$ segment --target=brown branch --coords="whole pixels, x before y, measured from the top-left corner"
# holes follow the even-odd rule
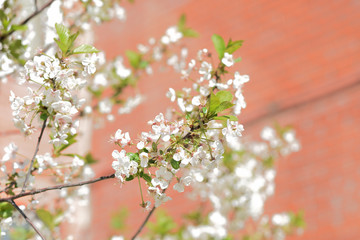
[[[151,210],[146,217],[144,221],[137,231],[133,236],[131,239],[132,240],[134,240],[140,233],[146,224],[153,213],[155,211],[156,207],[154,206]]]
[[[148,221],[155,210],[157,208],[154,206],[150,211],[143,222],[139,228],[136,232],[131,239],[131,240],[135,240],[135,239],[140,233],[145,226]],[[165,189],[161,192],[164,193],[165,193],[166,189]]]
[[[44,236],[40,233],[40,232],[31,221],[27,216],[19,207],[13,200],[10,200],[9,203],[11,203],[16,209],[24,218],[27,222],[35,231],[40,237],[43,240],[45,240]]]
[[[42,188],[40,189],[30,191],[21,193],[18,194],[7,198],[0,198],[0,202],[8,202],[15,199],[21,198],[27,196],[33,195],[37,195],[37,194],[53,190],[60,190],[64,188],[67,188],[80,186],[90,184],[109,179],[115,178],[115,174],[110,174],[112,175],[104,176],[91,180],[84,181],[76,183],[63,184],[55,186]]]
[[[22,194],[25,191],[27,182],[30,176],[33,166],[34,161],[37,154],[39,150],[39,146],[45,129],[47,121],[47,116],[43,123],[40,134],[38,138],[38,140],[35,151],[30,163],[30,166],[25,179],[21,192]]]
[[[52,4],[55,0],[51,0],[48,2],[39,9],[36,6],[36,8],[35,12],[34,12],[20,23],[20,25],[24,25],[28,22],[33,18],[39,14]],[[0,36],[0,43],[8,37],[15,32],[15,30],[11,30],[11,31],[5,34]]]

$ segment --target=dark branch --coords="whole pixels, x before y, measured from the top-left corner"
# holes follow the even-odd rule
[[[21,192],[22,194],[25,191],[27,182],[32,170],[34,161],[37,154],[39,150],[39,146],[45,129],[47,121],[47,116],[43,123],[41,130],[36,147],[35,151],[30,163],[30,166],[25,179]]]
[[[137,231],[133,236],[131,239],[131,240],[135,240],[135,239],[140,233],[145,226],[148,221],[155,210],[157,208],[154,206],[150,211],[141,225]],[[166,189],[165,189],[161,192],[164,193],[165,193]]]
[[[40,233],[40,232],[31,221],[27,216],[19,207],[13,200],[10,200],[9,203],[11,203],[16,209],[24,218],[28,223],[35,231],[40,237],[43,240],[45,240],[44,236]]]
[[[67,188],[80,186],[90,184],[109,179],[115,178],[115,174],[110,174],[112,175],[104,176],[91,180],[84,181],[77,183],[73,183],[65,184],[49,187],[39,189],[21,193],[7,198],[0,198],[0,202],[8,202],[12,200],[20,198],[31,195],[35,195],[41,193],[53,190],[60,190],[64,188]]]
[[[155,211],[156,207],[154,206],[148,214],[144,221],[137,231],[131,239],[132,240],[134,240],[140,233],[150,218],[154,211]]]
[[[20,25],[24,25],[28,22],[33,18],[39,14],[52,4],[55,0],[51,0],[48,2],[39,9],[36,6],[36,9],[34,13],[33,13],[20,23]],[[11,31],[5,34],[0,36],[0,43],[8,37],[16,31],[14,30]]]

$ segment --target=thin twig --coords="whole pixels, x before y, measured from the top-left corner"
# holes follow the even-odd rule
[[[34,12],[19,24],[20,25],[24,25],[33,18],[39,14],[53,3],[56,0],[51,0],[48,2],[39,9],[36,6],[36,8],[35,12]],[[0,36],[0,43],[8,37],[15,32],[15,30],[11,30],[11,31],[5,34]]]
[[[43,240],[45,240],[44,236],[40,233],[40,232],[31,221],[27,216],[19,207],[13,200],[8,201],[14,206],[17,210],[24,218],[27,222],[35,231],[40,237]]]
[[[33,164],[36,156],[39,150],[39,146],[46,126],[47,121],[47,117],[46,117],[43,123],[40,134],[38,138],[38,140],[35,151],[30,163],[30,166],[25,179],[21,192],[22,194],[25,191],[27,182],[32,170]]]
[[[154,206],[151,210],[146,217],[144,221],[137,231],[131,239],[132,240],[134,240],[140,233],[148,221],[154,211],[155,211],[156,207]]]
[[[115,178],[115,174],[110,174],[112,175],[104,176],[91,180],[84,181],[76,183],[63,184],[55,186],[43,188],[26,192],[18,194],[15,195],[7,198],[0,198],[0,202],[7,202],[16,199],[31,195],[35,195],[41,193],[53,190],[60,190],[64,188],[67,188],[80,186],[90,184],[109,179]]]
[[[137,231],[133,236],[131,239],[131,240],[135,240],[135,239],[140,233],[145,226],[148,221],[155,210],[157,208],[154,206],[150,211],[141,225]],[[165,189],[161,192],[164,193],[165,193],[166,189]]]

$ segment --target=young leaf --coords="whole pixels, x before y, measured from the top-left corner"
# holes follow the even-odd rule
[[[116,230],[123,230],[125,229],[125,225],[126,219],[128,216],[128,209],[126,208],[121,208],[111,216],[111,227]]]
[[[88,153],[87,153],[84,159],[85,164],[93,164],[99,161],[95,159],[90,152]]]
[[[220,102],[228,101],[232,101],[233,97],[233,96],[229,91],[223,90],[218,92],[217,91],[216,95],[218,98]]]
[[[132,67],[136,69],[137,68],[138,68],[142,57],[141,54],[137,53],[138,52],[128,50],[127,52],[126,50],[126,55]]]
[[[199,33],[192,29],[188,28],[186,30],[185,28],[182,32],[183,36],[186,37],[198,37],[199,35]]]
[[[99,51],[99,50],[92,46],[87,44],[83,44],[77,47],[73,50],[72,54],[76,54],[91,53],[98,53]]]
[[[178,29],[180,32],[185,29],[186,25],[186,15],[184,14],[182,14],[179,20],[177,25]]]
[[[173,159],[171,159],[170,164],[171,162],[171,166],[175,169],[179,169],[180,167],[180,162]]]
[[[38,209],[36,212],[36,213],[41,220],[51,231],[53,230],[55,226],[54,222],[54,218],[52,214],[48,211],[44,209]]]
[[[226,47],[225,43],[223,39],[220,35],[215,34],[213,35],[212,36],[212,41],[214,45],[215,49],[218,54],[220,61],[223,58]]]
[[[232,107],[233,105],[234,107],[234,104],[228,101],[223,101],[225,102],[221,102],[221,103],[215,110],[215,112],[216,114],[221,112],[227,109]]]
[[[242,46],[243,40],[234,41],[234,42],[230,39],[226,47],[226,50],[224,50],[230,54],[234,53],[234,52]]]
[[[216,116],[212,118],[215,120],[225,120],[225,121],[229,119],[231,121],[238,121],[237,117],[236,117],[232,115],[225,115],[221,116]]]
[[[134,175],[131,175],[124,180],[129,181],[130,181],[134,179]]]
[[[147,174],[143,173],[142,172],[141,176],[146,182],[151,183],[152,178]]]
[[[4,219],[12,216],[13,209],[14,209],[12,205],[10,203],[6,202],[1,202],[0,205],[0,219],[3,218],[4,218]]]
[[[58,34],[60,42],[65,46],[68,47],[70,36],[70,30],[68,28],[61,24],[56,23],[55,25],[56,33]]]
[[[209,111],[207,112],[212,113],[214,113],[216,108],[220,105],[221,102],[220,101],[218,97],[212,93],[211,92],[209,107]]]

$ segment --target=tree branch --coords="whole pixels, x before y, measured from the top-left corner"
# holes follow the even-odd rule
[[[39,9],[36,6],[36,8],[35,12],[34,12],[19,24],[20,25],[24,25],[28,22],[33,18],[39,14],[53,3],[56,0],[51,0],[48,2]],[[8,37],[16,31],[14,30],[11,31],[5,34],[0,36],[0,43]],[[36,1],[35,2],[36,4]]]
[[[22,194],[25,191],[27,182],[32,170],[34,161],[37,154],[39,150],[39,146],[46,126],[47,120],[48,117],[47,116],[43,123],[40,134],[38,138],[38,140],[35,151],[30,163],[30,166],[25,179],[21,192]]]
[[[134,239],[138,236],[145,226],[153,213],[155,211],[156,207],[154,206],[150,211],[141,225],[137,231],[133,236],[131,239],[132,240],[136,240]],[[164,193],[165,193],[166,189],[165,189],[161,192]]]
[[[45,240],[44,236],[40,233],[40,232],[31,221],[27,216],[19,207],[14,201],[15,200],[10,200],[9,203],[11,203],[16,209],[24,218],[27,222],[35,231],[40,237],[43,240]]]
[[[22,193],[6,198],[0,198],[0,202],[8,202],[12,200],[20,198],[31,195],[35,195],[41,193],[53,190],[60,190],[64,188],[67,188],[80,186],[90,184],[109,179],[115,178],[115,174],[110,174],[112,175],[104,176],[91,180],[84,181],[77,183],[73,183],[57,185],[58,186],[47,187]]]
[[[133,236],[131,239],[131,240],[135,240],[135,239],[140,233],[150,218],[154,211],[155,211],[156,207],[154,206],[151,210],[146,217],[144,221],[137,231]]]

